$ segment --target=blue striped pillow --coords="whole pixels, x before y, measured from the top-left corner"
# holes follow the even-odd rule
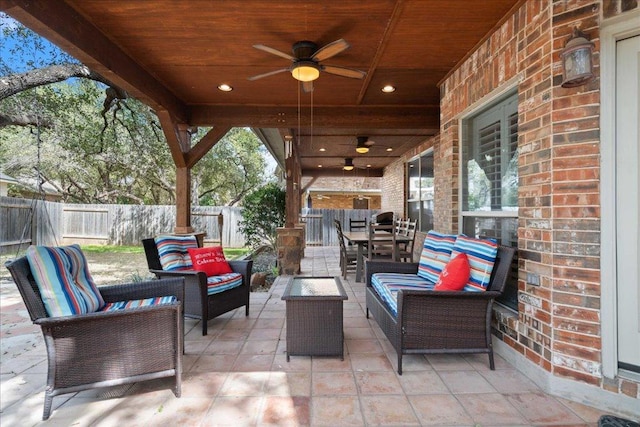
[[[451,255],[456,239],[456,235],[443,234],[430,230],[425,238],[423,248],[420,259],[417,274],[421,277],[432,283],[437,283],[440,274],[450,259]]]
[[[90,275],[86,264],[86,260],[78,245],[63,247],[30,246],[26,253],[30,268],[40,292],[47,313],[52,317],[64,316],[94,312],[104,306],[104,301]]]
[[[192,264],[188,249],[198,247],[195,236],[182,236],[169,235],[165,236],[159,236],[154,239],[158,250],[159,257],[163,270],[170,271],[188,269],[192,269]]]
[[[489,283],[491,275],[497,254],[498,245],[495,239],[479,239],[463,235],[459,235],[456,240],[451,256],[452,259],[460,253],[465,253],[468,258],[470,269],[470,278],[463,290],[468,291],[485,291]]]
[[[165,304],[171,304],[177,301],[176,297],[172,295],[169,296],[155,297],[138,300],[122,301],[110,303],[106,304],[104,308],[101,311],[107,312],[128,309],[146,307]]]

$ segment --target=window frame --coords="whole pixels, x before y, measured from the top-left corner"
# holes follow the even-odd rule
[[[432,199],[422,199],[423,192],[421,187],[419,187],[417,192],[418,196],[417,198],[409,198],[411,190],[410,164],[417,161],[418,171],[419,169],[418,182],[421,183],[423,178],[422,173],[422,159],[429,156],[431,157],[433,164],[434,160],[434,148],[432,147],[405,161],[405,176],[406,182],[405,189],[406,193],[405,202],[405,211],[410,219],[417,219],[410,215],[411,210],[409,208],[410,204],[418,203],[417,231],[426,232],[433,228],[433,224],[427,225],[423,224],[423,202],[430,200],[433,200],[433,208],[431,209],[432,217],[435,212],[435,195],[433,195]],[[424,178],[430,178],[435,181],[435,165],[433,165],[432,172],[433,176]],[[435,183],[434,184],[434,192],[435,190]]]

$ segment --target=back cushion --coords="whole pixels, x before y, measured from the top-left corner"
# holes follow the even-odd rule
[[[26,253],[32,274],[37,284],[47,312],[51,317],[56,317],[87,313],[97,311],[105,305],[104,301],[90,275],[87,267],[86,260],[78,245],[63,247],[30,246]]]
[[[491,275],[497,254],[498,244],[494,239],[478,239],[463,235],[459,235],[456,240],[453,250],[451,254],[452,259],[460,253],[465,253],[468,258],[470,269],[470,275],[469,280],[464,288],[465,291],[485,291],[489,283]]]
[[[456,235],[441,234],[432,230],[428,232],[424,242],[423,248],[419,262],[418,275],[432,283],[437,283],[440,274],[450,259],[454,244],[456,240]]]
[[[188,251],[189,248],[198,248],[195,236],[175,236],[169,235],[167,236],[159,236],[154,239],[158,250],[159,257],[163,270],[172,271],[192,268],[192,263]]]

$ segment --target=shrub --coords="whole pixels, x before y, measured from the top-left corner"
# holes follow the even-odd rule
[[[246,245],[254,249],[262,245],[267,244],[276,250],[276,242],[277,236],[276,229],[283,226],[285,222],[285,192],[276,183],[269,183],[246,196],[243,200],[242,219],[239,224],[240,231],[245,235]]]

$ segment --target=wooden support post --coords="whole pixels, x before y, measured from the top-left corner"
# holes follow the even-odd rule
[[[180,234],[191,233],[195,230],[191,226],[191,172],[189,167],[176,167],[176,225],[174,232]]]

